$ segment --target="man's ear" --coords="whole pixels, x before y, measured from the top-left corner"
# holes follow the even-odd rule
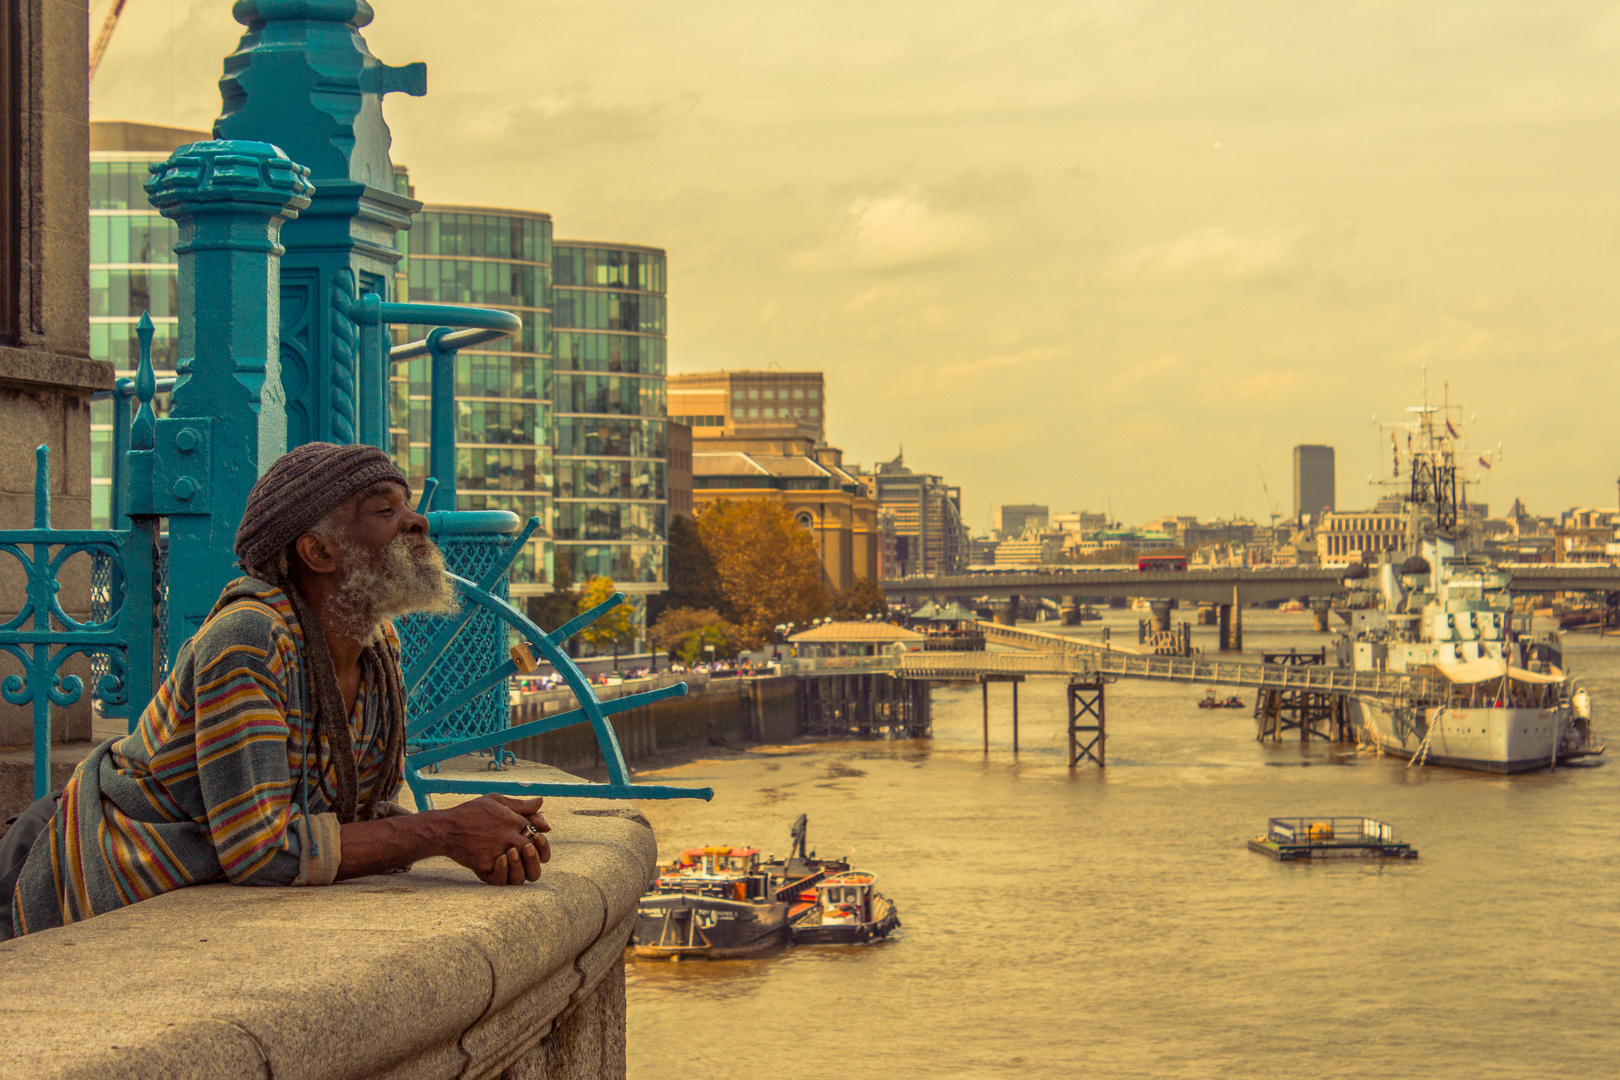
[[[338,567],[338,559],[336,553],[328,543],[315,533],[305,533],[298,537],[294,544],[295,553],[308,570],[315,573],[333,573]]]

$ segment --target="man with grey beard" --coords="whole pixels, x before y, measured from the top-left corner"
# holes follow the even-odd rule
[[[406,718],[398,642],[390,620],[414,612],[452,613],[458,605],[424,518],[410,507],[407,480],[383,451],[370,446],[309,443],[271,464],[251,492],[234,546],[245,575],[226,586],[208,619],[185,646],[131,736],[103,743],[81,764],[63,790],[35,802],[0,838],[0,900],[10,905],[10,918],[0,920],[0,938],[71,923],[185,886],[223,880],[243,885],[315,885],[407,867],[420,858],[446,855],[494,886],[536,881],[550,855],[540,800],[489,795],[451,808],[412,814],[393,801],[402,783]]]

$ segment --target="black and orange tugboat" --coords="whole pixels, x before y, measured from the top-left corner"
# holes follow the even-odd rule
[[[786,860],[762,859],[757,848],[713,846],[688,849],[664,868],[650,890],[641,898],[632,946],[637,957],[678,959],[685,958],[734,959],[759,956],[791,942],[789,924],[818,906],[817,884],[829,875],[845,872],[851,867],[845,859],[819,859],[806,849],[807,817],[801,813],[791,829],[793,846]]]
[[[679,959],[686,958],[735,959],[757,956],[789,943],[788,922],[789,904],[778,896],[770,875],[762,870],[757,848],[712,846],[689,849],[673,862],[640,901],[632,948],[637,957]]]

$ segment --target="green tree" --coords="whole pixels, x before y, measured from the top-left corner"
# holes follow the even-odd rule
[[[830,613],[835,619],[846,620],[862,619],[869,615],[886,618],[890,612],[886,595],[878,584],[870,578],[859,578],[850,588],[833,592],[829,598]]]
[[[705,545],[696,520],[683,514],[671,517],[668,528],[666,554],[667,592],[648,596],[648,623],[655,623],[665,611],[680,608],[718,611],[722,617],[731,618],[733,614],[723,592],[713,558]]]
[[[703,656],[705,645],[714,645],[716,655],[728,657],[736,654],[732,642],[736,636],[736,629],[713,609],[672,608],[665,611],[650,631],[653,644],[667,652],[671,659],[677,659],[689,666]]]
[[[618,651],[633,644],[638,633],[629,604],[620,604],[580,631],[578,636],[584,643],[597,647],[611,647],[613,652],[613,667],[618,668]],[[606,601],[616,592],[616,583],[606,576],[595,576],[589,579],[581,591],[577,604],[577,613],[581,614]]]
[[[764,501],[731,502],[723,499],[707,507],[696,520],[700,537],[711,559],[737,629],[736,647],[747,649],[758,648],[768,640],[773,626],[785,622],[805,623],[825,613],[827,602],[822,582],[822,566],[809,532],[798,526],[782,505]]]

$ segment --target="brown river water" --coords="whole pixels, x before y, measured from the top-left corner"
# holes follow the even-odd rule
[[[661,859],[699,843],[751,844],[784,855],[792,818],[808,813],[811,845],[824,855],[848,853],[898,905],[904,926],[891,940],[862,948],[802,948],[752,962],[628,962],[630,1076],[643,1080],[769,1073],[803,1079],[858,1077],[1351,1077],[1620,1077],[1620,829],[1615,828],[1620,762],[1502,778],[1366,757],[1337,765],[1327,744],[1257,745],[1250,710],[1199,711],[1203,686],[1125,680],[1108,688],[1108,768],[1066,768],[1062,681],[1032,678],[1020,688],[1021,753],[1011,754],[1010,687],[991,685],[991,751],[982,752],[979,689],[944,685],[933,691],[933,738],[906,742],[835,742],[776,747],[636,775],[713,785],[713,802],[639,803],[657,830]],[[1422,856],[1402,863],[1279,864],[1244,847],[1270,816],[1363,815],[1391,822]],[[1591,688],[1598,731],[1620,752],[1620,638],[1567,635],[1565,661]],[[1319,648],[1308,614],[1246,612],[1246,648]],[[1135,641],[1135,613],[1108,612],[1115,640]],[[1196,628],[1195,644],[1214,652],[1213,630]]]

